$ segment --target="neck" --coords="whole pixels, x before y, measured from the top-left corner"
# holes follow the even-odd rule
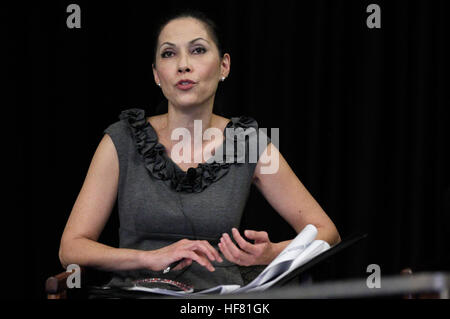
[[[168,112],[166,116],[166,122],[165,128],[169,131],[167,132],[172,132],[174,129],[183,127],[189,130],[192,136],[194,136],[194,120],[201,120],[202,128],[202,136],[205,130],[213,126],[213,116],[212,112],[214,100],[214,97],[211,100],[203,104],[192,106],[186,107],[182,107],[176,106],[169,102],[168,105]]]

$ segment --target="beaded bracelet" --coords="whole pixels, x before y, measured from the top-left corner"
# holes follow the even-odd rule
[[[184,291],[185,292],[193,292],[193,287],[189,285],[176,281],[168,279],[162,278],[146,278],[144,279],[137,280],[132,282],[136,285],[138,285],[144,283],[163,283],[171,285],[176,287]]]

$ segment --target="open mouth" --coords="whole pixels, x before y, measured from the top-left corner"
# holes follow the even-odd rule
[[[182,90],[188,90],[192,88],[196,83],[190,80],[180,80],[176,85],[176,87]]]

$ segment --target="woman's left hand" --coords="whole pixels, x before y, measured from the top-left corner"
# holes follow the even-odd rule
[[[237,247],[231,239],[231,237],[226,233],[223,234],[218,245],[225,258],[229,261],[242,266],[263,265],[269,264],[277,255],[275,244],[270,241],[267,232],[263,231],[258,231],[246,230],[245,235],[248,239],[253,240],[253,244],[247,241],[242,237],[237,229],[233,227],[232,234],[234,239],[238,245]]]

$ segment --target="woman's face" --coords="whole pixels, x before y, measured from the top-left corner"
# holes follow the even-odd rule
[[[230,58],[227,53],[221,59],[217,47],[211,38],[202,22],[192,18],[180,18],[170,22],[164,27],[159,36],[156,54],[156,59],[153,71],[155,82],[160,84],[163,93],[170,103],[177,106],[184,107],[203,104],[213,100],[219,82],[222,77],[227,77],[230,65]],[[179,83],[184,79],[188,82]]]

